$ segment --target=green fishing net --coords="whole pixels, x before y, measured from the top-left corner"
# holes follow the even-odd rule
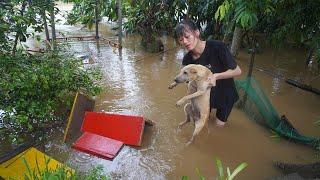
[[[236,104],[236,106],[245,112],[250,119],[255,121],[269,128],[280,136],[286,138],[295,142],[302,143],[313,147],[318,150],[320,149],[319,138],[307,136],[305,136],[299,133],[286,118],[285,116],[279,116],[279,115],[261,88],[256,80],[252,77],[248,77],[243,80],[237,80],[235,81],[238,92],[240,97]]]

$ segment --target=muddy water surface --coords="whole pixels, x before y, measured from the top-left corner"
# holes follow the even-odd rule
[[[225,167],[233,169],[242,162],[247,162],[249,166],[237,176],[237,179],[265,179],[282,174],[273,165],[274,160],[292,163],[310,163],[317,159],[316,152],[309,147],[289,142],[283,139],[272,139],[270,131],[253,122],[241,111],[235,108],[232,112],[226,128],[217,128],[214,123],[214,114],[209,122],[209,134],[205,129],[191,146],[184,146],[193,133],[193,125],[187,125],[181,130],[176,129],[179,122],[184,120],[183,108],[175,107],[175,102],[186,93],[186,85],[181,85],[170,91],[167,87],[181,67],[181,61],[185,50],[176,46],[171,38],[165,38],[167,52],[159,54],[151,54],[143,51],[139,45],[139,37],[127,36],[124,40],[124,47],[119,56],[119,50],[113,48],[108,45],[100,44],[99,50],[94,42],[73,43],[72,49],[79,52],[90,52],[95,58],[95,66],[99,66],[103,72],[103,81],[105,92],[96,97],[95,111],[120,113],[132,115],[142,115],[156,123],[155,127],[147,127],[144,133],[142,147],[135,147],[125,146],[113,161],[109,161],[90,156],[73,150],[66,145],[51,144],[51,153],[55,153],[61,149],[72,152],[67,155],[61,153],[61,160],[78,166],[84,170],[88,169],[93,165],[102,164],[105,172],[115,179],[179,179],[185,175],[192,179],[197,178],[196,167],[200,170],[201,174],[208,178],[217,175],[214,157],[220,157]],[[306,135],[320,136],[320,130],[313,123],[319,115],[320,98],[315,95],[290,86],[281,79],[269,75],[256,69],[254,75],[275,107],[279,114],[285,114],[299,131]],[[298,62],[304,59],[303,51],[292,48],[285,52],[268,50],[256,56],[256,65],[269,70],[278,75],[292,78],[299,77],[303,78],[304,73],[303,62]],[[242,51],[237,60],[245,75],[247,70],[249,55]],[[115,32],[109,30],[107,25],[100,30],[103,36],[112,40],[116,40]]]

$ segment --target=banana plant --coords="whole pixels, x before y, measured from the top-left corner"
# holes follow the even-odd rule
[[[230,26],[226,29],[233,29],[234,26],[233,36],[231,48],[231,54],[236,57],[243,35],[245,34],[247,35],[252,34],[256,34],[250,32],[256,32],[260,21],[265,18],[265,16],[273,12],[274,8],[269,0],[255,0],[251,1],[247,0],[237,0],[233,1],[229,0],[225,0],[218,8],[215,14],[215,19],[219,21],[229,22],[231,21],[234,23],[226,23]],[[253,44],[254,40],[252,40],[250,46],[256,46]],[[247,38],[250,39],[256,39],[253,37]]]

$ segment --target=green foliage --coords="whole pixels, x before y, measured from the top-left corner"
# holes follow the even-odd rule
[[[185,17],[191,18],[195,21],[198,26],[204,28],[203,31],[202,37],[205,39],[213,35],[216,39],[220,36],[221,32],[220,24],[214,19],[214,15],[218,8],[223,2],[223,0],[218,0],[212,1],[204,0],[194,1],[188,0],[182,1],[178,0],[174,0],[173,3],[175,3],[174,5],[168,4],[169,7],[173,7],[176,9],[170,10],[173,12],[170,12],[170,17],[174,17],[174,21],[173,22],[175,26],[176,22],[183,18],[187,18]]]
[[[50,161],[50,159],[45,159],[45,169],[41,170],[40,171],[39,165],[36,157],[36,162],[37,168],[32,170],[25,158],[23,158],[23,162],[25,165],[27,169],[25,173],[24,174],[24,179],[27,180],[63,180],[61,179],[70,180],[75,180],[76,178],[75,174],[72,171],[72,170],[64,166],[60,166],[53,170],[48,168],[48,165]]]
[[[274,141],[280,141],[280,136],[281,138],[280,134],[271,129],[270,131],[272,134],[270,137],[274,139],[276,140]]]
[[[219,158],[216,158],[216,164],[219,174],[218,179],[221,180],[230,180],[234,179],[235,176],[244,169],[248,166],[248,164],[244,162],[237,166],[234,170],[234,171],[231,172],[229,167],[227,167],[226,172],[227,170],[227,174],[225,177],[224,173],[224,169],[221,161]]]
[[[218,171],[218,175],[216,179],[219,180],[233,180],[237,174],[247,167],[248,165],[248,164],[244,162],[240,164],[231,172],[229,167],[225,168],[227,169],[225,170],[220,159],[219,158],[215,158],[216,162],[216,166]],[[202,175],[201,174],[199,169],[197,168],[196,167],[196,172],[200,180],[205,180],[205,177]],[[182,176],[181,180],[187,180],[189,179],[188,176]],[[226,174],[225,176],[225,172],[226,170]]]
[[[23,157],[23,161],[27,169],[24,173],[24,179],[27,180],[74,180],[78,179],[89,180],[98,180],[96,179],[102,180],[106,180],[111,179],[104,175],[103,172],[102,166],[97,166],[91,169],[86,173],[84,174],[80,172],[71,170],[71,169],[65,166],[60,166],[55,169],[49,169],[48,166],[50,159],[45,159],[45,168],[42,170],[40,170],[39,165],[36,158],[36,164],[37,168],[35,169],[31,169],[27,161]]]
[[[148,36],[153,37],[155,36],[167,27],[168,15],[166,11],[167,6],[160,0],[151,0],[153,1],[145,0],[141,0],[143,1],[138,1],[129,9],[128,16],[128,20],[124,25],[125,29],[127,29],[129,33],[130,32],[136,32],[143,36]]]
[[[44,128],[53,124],[57,123],[65,118],[67,109],[71,107],[74,94],[78,91],[83,91],[90,95],[95,95],[101,91],[98,81],[101,77],[101,72],[93,68],[84,69],[79,61],[75,59],[70,55],[63,53],[54,52],[56,53],[47,53],[35,56],[30,56],[20,53],[13,57],[7,54],[0,53],[0,72],[3,76],[0,80],[0,109],[5,111],[2,118],[8,131],[15,134],[33,132]]]
[[[25,42],[26,40],[31,34],[26,32],[28,27],[32,27],[35,32],[42,32],[44,22],[42,18],[40,18],[42,13],[49,9],[51,4],[46,1],[42,0],[35,0],[31,1],[21,0],[16,0],[14,1],[8,1],[0,2],[0,48],[2,52],[10,52],[11,50],[15,51],[16,45],[14,39],[16,39],[21,42]],[[56,14],[59,10],[57,8],[55,12]]]
[[[232,5],[233,4],[229,3],[230,2],[226,0],[226,1],[223,2],[222,5],[219,6],[215,14],[215,19],[220,21],[224,19],[227,13],[228,12],[229,12]]]
[[[320,116],[318,117],[317,117],[315,122],[314,123],[315,125],[320,126]]]
[[[12,4],[6,3],[1,2],[0,5],[0,47],[1,51],[7,50],[8,52],[9,48],[9,39],[6,33],[9,32],[10,28],[10,21],[6,18],[8,18],[7,15],[13,7]]]
[[[196,167],[196,172],[200,180],[205,180],[205,177],[202,175],[201,174],[199,169],[197,168]]]
[[[76,179],[94,180],[104,180],[111,179],[109,178],[103,174],[103,167],[101,166],[97,166],[87,172],[85,176],[84,174],[84,177],[80,175],[77,177],[80,177]]]
[[[182,176],[181,180],[189,180],[188,176]]]
[[[68,15],[68,23],[74,25],[72,24],[80,23],[87,26],[90,30],[95,22],[95,10],[96,4],[98,7],[98,19],[99,23],[101,21],[103,16],[109,18],[107,19],[111,21],[115,21],[118,19],[117,10],[117,0],[70,0],[67,2],[73,2],[74,5],[72,10]],[[125,18],[127,16],[127,12],[132,8],[130,6],[131,0],[122,0],[121,2],[122,14]]]
[[[267,14],[272,12],[273,8],[269,0],[256,0],[252,1],[246,0],[234,0],[236,1],[225,0],[219,7],[216,12],[215,15],[215,19],[220,21],[224,19],[225,19],[226,15],[229,14],[233,14],[233,21],[239,26],[245,29],[251,29],[256,27],[259,21],[259,19],[261,19]]]
[[[151,46],[157,47],[162,45],[158,38],[161,34],[168,26],[167,21],[168,23],[169,15],[166,10],[167,6],[163,1],[159,0],[142,0],[138,1],[129,9],[127,22],[124,23],[124,27],[128,32],[133,33],[135,32],[141,35],[142,39],[142,46],[149,48],[151,44]],[[159,52],[160,48],[153,48],[156,50],[154,52]],[[160,45],[157,45],[159,41]]]
[[[74,5],[72,10],[71,13],[69,13],[67,22],[72,25],[78,23],[84,24],[85,25],[90,29],[92,28],[95,23],[95,9],[97,5],[98,15],[98,21],[101,21],[101,9],[106,9],[106,7],[107,3],[106,3],[102,0],[73,0]]]
[[[275,10],[269,18],[265,28],[267,34],[270,39],[272,44],[277,45],[283,45],[288,41],[306,45],[311,49],[315,50],[315,56],[319,63],[320,57],[320,20],[319,13],[320,1],[308,1],[308,4],[304,1],[292,0],[284,1],[280,0],[276,0],[274,3]]]

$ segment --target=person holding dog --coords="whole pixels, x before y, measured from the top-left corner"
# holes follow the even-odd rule
[[[189,64],[200,64],[205,66],[210,69],[213,74],[207,80],[212,83],[216,82],[216,86],[211,88],[210,101],[210,109],[215,108],[216,110],[216,123],[218,126],[223,127],[227,121],[229,114],[230,114],[234,104],[238,99],[239,97],[235,87],[234,77],[241,75],[241,70],[234,59],[226,46],[223,42],[214,40],[210,40],[204,41],[200,39],[200,31],[196,24],[192,20],[188,19],[184,19],[176,25],[175,30],[175,37],[178,43],[185,48],[188,52],[184,56],[182,63],[185,66]]]

